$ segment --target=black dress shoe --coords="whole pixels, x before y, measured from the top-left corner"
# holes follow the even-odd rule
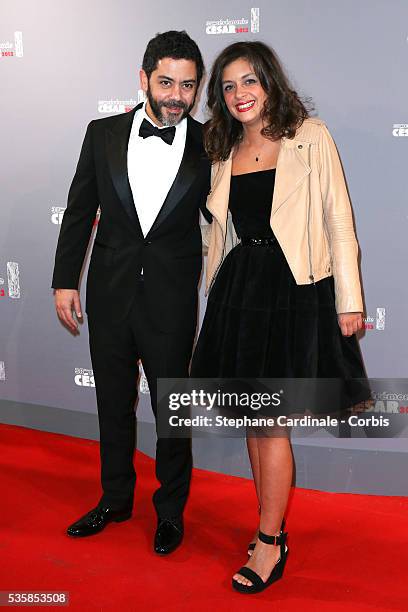
[[[181,543],[184,535],[183,521],[182,517],[176,517],[172,518],[158,518],[158,525],[155,536],[154,543],[154,549],[157,554],[164,555],[168,554],[175,550]]]
[[[67,534],[74,537],[82,537],[92,535],[100,532],[111,522],[121,522],[130,519],[132,515],[132,509],[128,507],[119,510],[115,510],[106,505],[101,505],[91,510],[77,521],[68,527]]]

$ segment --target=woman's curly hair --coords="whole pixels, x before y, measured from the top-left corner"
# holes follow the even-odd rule
[[[224,68],[236,60],[244,58],[249,62],[258,78],[262,87],[267,95],[262,113],[265,126],[260,133],[272,140],[276,140],[282,137],[293,138],[297,129],[310,114],[296,92],[292,88],[279,60],[275,52],[265,44],[259,41],[234,43],[225,48],[215,60],[212,68],[207,91],[208,95],[207,106],[211,114],[211,119],[204,125],[204,142],[207,153],[212,162],[224,161],[228,158],[232,149],[242,138],[243,128],[241,123],[230,114],[224,100],[222,79]]]

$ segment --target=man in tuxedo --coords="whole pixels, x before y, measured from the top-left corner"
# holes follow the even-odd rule
[[[66,533],[75,537],[91,535],[101,531],[110,521],[121,522],[131,517],[136,476],[133,464],[135,441],[135,402],[137,398],[138,359],[142,361],[150,389],[152,406],[157,422],[157,400],[156,381],[158,377],[187,377],[197,320],[198,286],[202,263],[202,249],[199,222],[199,208],[206,214],[205,203],[210,186],[210,165],[203,148],[202,126],[190,116],[204,69],[201,54],[195,42],[184,32],[170,31],[156,36],[148,43],[139,77],[148,99],[130,112],[89,122],[75,175],[72,182],[57,246],[52,286],[55,290],[55,303],[59,319],[75,334],[77,330],[82,314],[78,288],[81,270],[98,207],[101,213],[88,271],[86,298],[91,357],[95,379],[100,435],[102,497],[97,505],[69,527]],[[159,519],[153,547],[158,554],[168,554],[181,543],[183,535],[183,511],[188,495],[192,466],[191,439],[158,437],[156,451],[156,473],[160,486],[152,498]]]

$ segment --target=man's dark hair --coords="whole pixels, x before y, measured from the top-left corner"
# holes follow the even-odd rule
[[[201,53],[196,43],[191,39],[184,29],[183,31],[170,31],[158,34],[152,39],[148,43],[143,59],[142,67],[149,79],[153,71],[157,68],[158,60],[168,57],[175,59],[182,59],[194,61],[196,65],[197,73],[197,86],[198,88],[204,72],[204,65]]]

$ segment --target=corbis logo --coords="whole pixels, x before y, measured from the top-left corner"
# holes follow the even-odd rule
[[[0,381],[4,381],[6,380],[5,363],[4,361],[0,361]]]
[[[394,124],[393,127],[392,133],[394,137],[408,137],[408,124]]]
[[[9,298],[15,299],[19,299],[21,295],[20,289],[19,266],[18,262],[7,262],[6,266],[7,272],[7,288],[5,288],[5,279],[0,277],[0,298],[5,297],[7,293]]]
[[[223,34],[254,33],[259,33],[259,15],[260,11],[259,8],[251,8],[250,19],[246,18],[230,19],[208,20],[206,23],[206,34]]]
[[[145,99],[145,95],[143,90],[138,90],[137,100],[133,99],[125,100],[114,99],[106,100],[98,100],[98,112],[103,114],[114,113],[122,113],[131,111],[134,107]]]
[[[385,330],[385,321],[386,309],[383,307],[378,307],[376,310],[376,317],[370,316],[363,318],[363,328],[367,330],[371,330],[375,329],[381,331]]]
[[[14,41],[0,41],[0,58],[12,57],[23,58],[23,46],[22,31],[14,31]]]
[[[61,225],[64,213],[66,209],[66,207],[53,206],[51,208],[51,222],[55,225]]]
[[[75,372],[74,381],[76,385],[83,387],[95,387],[93,369],[75,368]]]

